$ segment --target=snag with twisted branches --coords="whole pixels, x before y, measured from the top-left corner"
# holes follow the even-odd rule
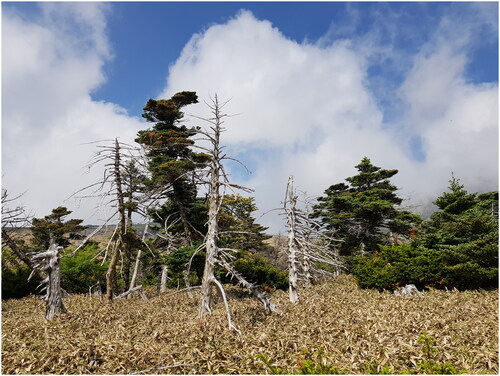
[[[301,210],[297,208],[298,196],[293,186],[293,178],[291,175],[288,181],[283,209],[287,219],[288,237],[288,244],[287,249],[289,272],[289,298],[292,303],[297,303],[299,300],[298,287],[298,279],[304,280],[304,286],[309,287],[313,281],[314,275],[338,275],[341,269],[346,268],[338,258],[338,253],[332,245],[335,239],[321,230],[321,226],[310,217],[309,206],[309,199],[305,200],[305,210]],[[317,266],[319,264],[328,265],[334,269],[333,273]],[[302,271],[302,275],[299,274],[299,267]]]
[[[200,177],[202,183],[206,184],[208,188],[208,229],[202,245],[195,253],[205,248],[206,257],[201,289],[201,296],[199,310],[200,319],[210,314],[213,301],[211,290],[213,285],[219,290],[225,305],[229,328],[239,332],[232,322],[226,295],[224,288],[215,276],[214,271],[216,264],[220,265],[244,287],[248,289],[255,296],[262,301],[267,311],[272,312],[277,310],[266,295],[259,292],[257,287],[244,279],[231,265],[233,249],[221,248],[217,245],[219,234],[218,220],[225,189],[238,189],[250,193],[251,189],[231,183],[224,168],[223,161],[228,160],[237,161],[229,157],[223,152],[224,147],[220,143],[220,135],[226,129],[222,126],[227,115],[220,112],[228,102],[220,103],[216,94],[211,104],[207,104],[213,116],[209,119],[199,118],[211,124],[208,130],[199,130],[199,134],[203,137],[199,139],[208,143],[209,147],[198,146],[210,156],[206,169]]]

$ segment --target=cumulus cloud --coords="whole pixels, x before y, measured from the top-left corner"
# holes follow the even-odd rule
[[[193,90],[205,101],[216,92],[222,100],[231,99],[225,110],[236,117],[226,118],[227,132],[222,136],[228,152],[243,162],[254,172],[249,176],[236,165],[228,166],[236,182],[251,187],[262,213],[281,205],[288,176],[294,174],[297,187],[311,195],[320,195],[329,186],[357,173],[354,167],[366,155],[379,167],[400,169],[394,180],[403,197],[410,197],[413,204],[426,205],[446,189],[452,170],[472,192],[498,189],[498,83],[474,83],[467,78],[469,60],[478,38],[496,38],[497,22],[483,5],[471,4],[469,12],[455,14],[451,11],[445,15],[428,40],[415,51],[398,50],[392,43],[399,30],[391,29],[387,41],[377,29],[350,37],[357,24],[332,25],[332,29],[317,41],[298,42],[288,38],[268,21],[257,19],[251,12],[242,11],[226,23],[213,25],[192,37],[175,63],[170,66],[165,88],[157,98],[168,98],[178,91]],[[138,129],[146,127],[139,119],[131,117],[118,105],[93,101],[90,93],[105,82],[103,66],[112,60],[113,52],[106,34],[107,6],[99,3],[43,4],[38,14],[29,19],[20,17],[7,8],[3,13],[2,52],[2,87],[3,185],[15,194],[28,190],[23,200],[28,208],[36,208],[36,215],[42,216],[58,205],[65,204],[89,222],[96,222],[92,204],[62,203],[63,198],[96,179],[96,174],[84,175],[82,169],[94,150],[92,146],[80,146],[86,142],[117,137],[131,143]],[[389,67],[396,67],[397,80],[385,81],[389,75],[375,78],[370,74],[370,65],[387,63]],[[258,220],[275,232],[283,230],[281,219],[271,212]],[[207,107],[201,104],[188,107],[187,112],[204,117],[209,116]],[[398,116],[388,119],[386,114],[394,110],[397,103]],[[190,126],[200,122],[190,119]],[[383,24],[375,22],[374,29]]]
[[[404,197],[410,196],[415,204],[426,204],[446,189],[453,170],[469,190],[496,190],[498,175],[498,84],[473,84],[468,82],[466,74],[468,48],[471,44],[474,27],[481,23],[474,17],[459,29],[457,20],[452,17],[443,20],[435,35],[414,55],[404,57],[411,65],[405,71],[403,82],[393,94],[400,101],[402,110],[397,123],[384,123],[383,111],[370,88],[367,61],[374,59],[373,48],[356,48],[349,39],[301,43],[288,39],[268,21],[256,19],[252,13],[243,11],[225,24],[214,25],[191,39],[176,62],[170,67],[166,87],[159,97],[169,97],[179,90],[195,90],[204,99],[216,92],[222,98],[233,98],[226,110],[240,115],[228,120],[227,132],[223,137],[230,150],[253,167],[254,173],[247,179],[238,177],[255,190],[256,202],[263,211],[279,206],[283,197],[287,176],[293,173],[297,185],[312,195],[320,195],[328,186],[356,173],[354,167],[364,155],[370,157],[373,163],[384,168],[396,168],[401,171],[394,179]],[[282,228],[277,217],[267,215],[261,220],[275,232]],[[193,112],[202,117],[206,109],[199,105]]]
[[[98,171],[85,175],[83,168],[94,152],[93,146],[83,146],[84,143],[117,137],[130,143],[136,131],[143,126],[138,119],[131,118],[118,105],[92,101],[90,94],[104,82],[102,67],[113,56],[106,35],[106,6],[96,3],[80,3],[62,4],[42,3],[38,13],[29,19],[21,17],[9,9],[4,10],[2,17],[2,137],[2,153],[3,187],[16,194],[28,191],[21,199],[28,209],[33,209],[36,216],[48,215],[52,208],[62,205],[68,206],[77,218],[85,218],[87,222],[100,220],[93,216],[95,202],[89,202],[77,207],[75,202],[62,202],[74,192],[98,178]]]

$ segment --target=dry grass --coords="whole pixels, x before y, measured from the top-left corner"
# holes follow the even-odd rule
[[[448,362],[468,374],[498,374],[498,292],[457,292],[429,291],[423,299],[396,297],[390,294],[358,289],[350,277],[342,276],[335,280],[302,292],[302,301],[297,305],[288,304],[286,293],[279,291],[274,293],[273,300],[283,310],[281,315],[266,315],[258,301],[245,297],[235,288],[229,288],[231,295],[230,303],[234,322],[242,332],[241,336],[227,329],[223,304],[217,304],[211,317],[205,323],[197,319],[197,300],[191,300],[183,294],[156,296],[146,302],[138,299],[120,300],[108,306],[97,297],[74,296],[64,300],[69,312],[50,323],[43,318],[44,303],[34,298],[4,302],[2,320],[2,374],[128,374],[132,373],[225,374],[262,374],[269,370],[254,354],[266,354],[275,365],[290,373],[296,372],[298,364],[319,348],[325,350],[322,361],[352,374],[366,373],[366,363],[375,361],[395,372],[411,369],[426,358],[417,340],[424,329],[435,338],[438,352],[435,356],[437,362]],[[90,354],[89,345],[95,346],[95,357]]]

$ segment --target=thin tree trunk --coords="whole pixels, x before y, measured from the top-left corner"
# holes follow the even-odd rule
[[[163,265],[162,268],[160,283],[160,293],[165,292],[167,289],[168,268],[168,266],[167,265]]]
[[[106,276],[107,282],[107,286],[106,297],[107,301],[112,301],[116,290],[116,266],[118,262],[118,257],[119,249],[124,249],[124,242],[126,238],[126,217],[123,193],[120,166],[121,168],[120,159],[120,146],[117,139],[115,139],[114,173],[119,216],[119,235],[112,253],[110,262]]]
[[[295,211],[297,197],[294,195],[293,188],[293,177],[290,175],[287,188],[287,197],[290,207],[287,211],[288,225],[288,258],[289,280],[289,298],[292,303],[297,303],[299,300],[297,289],[297,282],[298,278],[297,273],[297,254],[295,233],[296,229],[296,215]]]
[[[303,268],[305,280],[304,282],[304,286],[305,288],[309,288],[312,284],[312,279],[310,263],[310,259],[307,253],[305,253],[303,257]]]
[[[137,278],[140,261],[141,253],[142,255],[142,251],[139,247],[137,254],[135,262],[134,270],[132,275],[129,287],[129,289],[131,289],[135,287],[135,285]]]
[[[220,134],[220,118],[218,113],[219,109],[217,103],[215,107],[216,115],[216,126],[212,128],[214,132],[213,139],[213,148],[212,157],[210,163],[210,181],[209,190],[208,227],[205,244],[206,259],[201,288],[201,296],[199,312],[199,316],[202,318],[211,313],[212,294],[211,293],[211,283],[215,280],[214,271],[215,264],[218,258],[218,248],[216,242],[218,235],[218,225],[217,218],[221,199],[219,190],[220,168],[220,150],[219,146]]]

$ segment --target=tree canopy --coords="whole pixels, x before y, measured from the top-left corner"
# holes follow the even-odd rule
[[[70,239],[80,239],[82,234],[78,234],[86,228],[80,224],[84,221],[80,219],[71,219],[67,221],[63,221],[65,217],[72,213],[65,207],[60,206],[52,210],[52,213],[42,218],[33,218],[31,230],[33,237],[33,244],[37,250],[45,249],[49,248],[51,237],[58,246],[66,247],[71,244]]]
[[[197,128],[193,127],[189,128],[181,122],[185,114],[180,110],[186,106],[198,102],[196,92],[184,91],[176,94],[169,99],[149,100],[144,108],[143,117],[149,122],[154,123],[153,128],[139,131],[136,141],[147,150],[148,166],[151,175],[148,185],[150,189],[154,189],[166,196],[176,209],[171,212],[180,218],[186,238],[196,237],[196,233],[190,225],[189,220],[189,214],[192,203],[196,200],[197,190],[192,176],[195,170],[207,160],[205,154],[195,152],[190,148],[194,143],[192,137],[197,134]]]
[[[383,246],[374,254],[351,258],[351,271],[356,277],[362,287],[390,289],[410,283],[414,284],[421,288],[428,286],[464,289],[496,288],[498,284],[498,191],[480,194],[467,192],[454,176],[450,181],[449,191],[445,192],[434,201],[439,210],[433,213],[429,219],[423,222],[419,228],[419,235],[406,243],[389,246]]]
[[[350,255],[367,252],[372,252],[376,250],[379,244],[386,244],[389,239],[390,231],[396,234],[409,235],[409,230],[419,222],[419,217],[407,211],[400,210],[398,206],[402,203],[402,199],[396,195],[397,188],[388,180],[399,172],[395,169],[389,170],[374,166],[368,157],[364,157],[357,166],[358,174],[345,179],[349,184],[341,183],[330,186],[322,197],[318,198],[318,204],[314,206],[313,216],[321,219],[326,228],[342,241],[339,247],[341,255]]]

